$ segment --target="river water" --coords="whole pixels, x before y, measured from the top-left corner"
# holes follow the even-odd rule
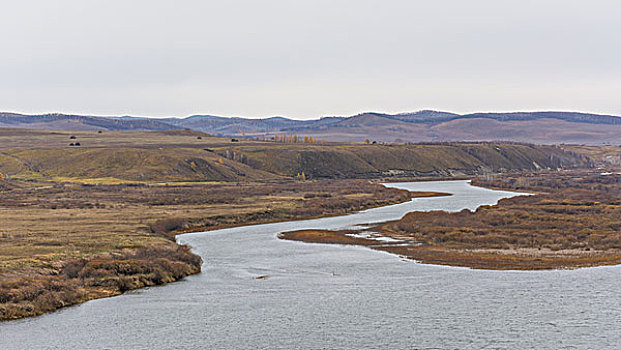
[[[362,247],[314,244],[277,240],[277,232],[307,228],[335,229],[398,218],[412,210],[459,210],[493,203],[514,193],[472,187],[465,180],[390,184],[395,187],[454,193],[451,197],[419,198],[407,203],[368,210],[347,216],[242,227],[179,236],[180,241],[191,245],[204,259],[203,273],[169,285],[134,291],[117,297],[95,300],[36,318],[0,323],[0,349],[384,349],[620,349],[621,342],[621,267],[609,267],[547,271],[490,271],[419,264],[396,256]]]

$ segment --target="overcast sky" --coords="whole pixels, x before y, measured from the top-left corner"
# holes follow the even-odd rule
[[[0,110],[31,113],[58,112],[103,115],[184,116],[195,114],[260,117],[279,115],[297,118],[312,118],[330,115],[350,115],[365,111],[397,112],[434,109],[456,112],[529,110],[577,110],[621,115],[621,1],[544,0],[366,1],[225,0],[213,1],[85,1],[3,1],[0,24]]]

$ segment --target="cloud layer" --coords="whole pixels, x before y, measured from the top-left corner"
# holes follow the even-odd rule
[[[621,114],[618,98],[621,94],[621,48],[617,43],[621,25],[617,18],[621,5],[614,1],[510,1],[486,0],[464,1],[230,1],[45,1],[13,2],[3,6],[0,42],[0,110],[36,113],[52,111],[109,115],[183,116],[195,113],[254,116],[283,115],[300,118],[351,114],[368,110],[394,112],[431,108],[460,112],[504,110],[573,110]]]

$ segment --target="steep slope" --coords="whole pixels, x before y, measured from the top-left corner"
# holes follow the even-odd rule
[[[220,156],[215,153],[196,148],[178,148],[160,149],[128,148],[74,148],[65,150],[53,149],[38,149],[6,151],[4,156],[0,154],[0,171],[13,178],[46,180],[51,179],[60,180],[77,179],[115,182],[132,181],[146,182],[159,181],[262,181],[279,179],[278,175],[250,167],[242,162]],[[34,171],[20,164],[31,164]]]
[[[566,152],[556,146],[539,146],[512,144],[434,144],[430,145],[400,145],[386,146],[380,145],[354,146],[350,145],[330,146],[322,146],[318,145],[297,147],[287,146],[264,148],[249,146],[230,147],[226,149],[243,155],[246,163],[255,168],[273,172],[287,176],[292,176],[302,172],[311,177],[358,178],[392,176],[443,176],[481,174],[497,171],[551,169],[590,166],[590,161],[586,158]]]

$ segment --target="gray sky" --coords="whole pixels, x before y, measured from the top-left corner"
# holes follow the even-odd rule
[[[457,112],[527,110],[578,110],[621,115],[621,1],[526,0],[382,1],[297,0],[143,1],[25,1],[4,1],[0,23],[0,110],[31,113],[58,112],[103,115],[180,116],[200,113],[233,116],[261,117],[279,115],[303,119],[331,115],[350,115],[363,111],[403,112],[429,108]]]

